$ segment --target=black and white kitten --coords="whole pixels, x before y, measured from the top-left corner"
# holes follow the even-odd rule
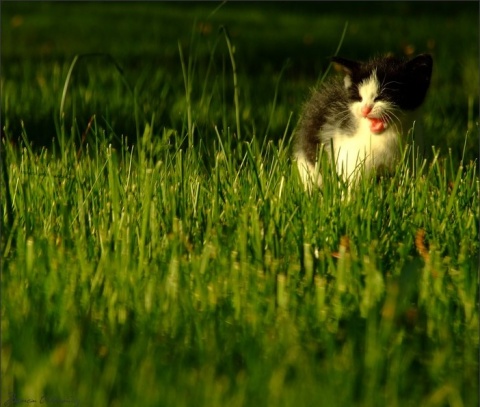
[[[340,66],[346,74],[343,81],[331,80],[313,93],[305,105],[295,132],[295,155],[302,180],[307,187],[313,183],[322,184],[321,174],[316,171],[317,155],[321,145],[328,156],[334,158],[337,171],[345,179],[350,179],[355,176],[358,168],[364,163],[366,170],[382,167],[391,168],[398,157],[400,136],[408,123],[403,123],[408,117],[407,113],[415,110],[422,104],[430,83],[433,61],[429,54],[422,54],[408,61],[389,56],[375,58],[365,63],[354,61],[339,57],[331,57],[332,61]]]

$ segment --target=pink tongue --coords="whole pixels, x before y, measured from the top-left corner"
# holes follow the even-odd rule
[[[370,129],[373,133],[377,133],[381,132],[385,130],[385,124],[381,119],[375,118],[370,118]]]

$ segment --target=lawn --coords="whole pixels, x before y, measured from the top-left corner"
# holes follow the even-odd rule
[[[479,5],[474,2],[317,3],[121,2],[4,2],[1,6],[1,120],[2,125],[1,310],[1,406],[33,404],[104,406],[478,406],[479,342],[478,287],[479,242],[478,111]],[[326,59],[338,50],[340,55],[362,59],[386,51],[408,56],[429,51],[435,59],[431,89],[414,132],[405,137],[403,158],[392,175],[380,177],[366,176],[350,191],[325,162],[323,189],[305,193],[291,156],[292,136],[301,106],[312,86],[320,83],[324,74],[334,75]]]

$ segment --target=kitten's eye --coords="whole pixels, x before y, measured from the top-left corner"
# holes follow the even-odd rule
[[[362,101],[362,97],[360,96],[359,91],[357,86],[351,86],[349,89],[349,98],[353,101]]]

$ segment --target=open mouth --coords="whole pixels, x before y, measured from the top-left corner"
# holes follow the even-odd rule
[[[387,120],[383,118],[373,117],[366,117],[369,121],[370,127],[370,131],[375,134],[378,134],[383,132],[388,126]]]

